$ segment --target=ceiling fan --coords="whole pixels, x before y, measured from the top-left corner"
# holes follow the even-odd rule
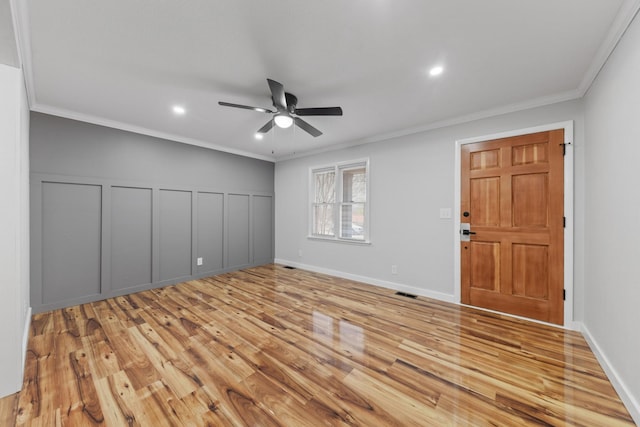
[[[322,135],[320,131],[298,116],[342,116],[343,113],[341,107],[297,108],[297,97],[290,93],[284,91],[284,86],[275,80],[267,79],[268,84],[271,92],[273,105],[277,111],[259,107],[255,107],[219,101],[218,104],[222,106],[246,109],[272,114],[274,116],[264,126],[257,131],[258,134],[263,134],[267,132],[275,125],[282,128],[289,128],[293,123],[314,137]]]

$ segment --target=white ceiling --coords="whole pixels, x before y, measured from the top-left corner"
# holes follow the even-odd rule
[[[31,108],[35,110],[270,160],[275,160],[334,147],[361,143],[497,113],[579,97],[583,95],[639,6],[639,0],[325,0],[321,1],[281,0],[264,1],[254,0],[113,0],[96,2],[83,0],[27,0],[12,2],[18,12],[19,44],[26,74]],[[304,117],[325,134],[314,139],[298,128],[274,129],[260,142],[253,135],[271,116],[267,114],[218,106],[218,101],[272,108],[266,78],[277,80],[299,98],[298,107],[342,106],[343,117]],[[441,63],[446,71],[438,78],[428,77],[429,68]],[[177,103],[187,109],[185,116],[175,116],[170,108]]]

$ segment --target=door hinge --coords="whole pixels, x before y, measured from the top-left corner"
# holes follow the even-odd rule
[[[566,156],[566,151],[567,145],[571,145],[571,142],[566,142],[568,143],[562,143],[558,145],[562,146],[563,154],[563,156]]]
[[[566,217],[563,217],[563,228],[566,228]]]
[[[566,300],[566,289],[563,289],[563,300]]]

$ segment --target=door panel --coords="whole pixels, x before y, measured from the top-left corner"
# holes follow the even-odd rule
[[[471,242],[471,286],[477,288],[493,291],[499,291],[500,287],[500,242]]]
[[[470,153],[470,170],[483,170],[495,168],[500,167],[500,152],[499,148],[494,150],[487,150]]]
[[[464,145],[461,149],[461,203],[460,222],[469,223],[473,233],[470,242],[461,243],[461,290],[463,303],[559,324],[563,323],[563,218],[564,214],[563,129]]]
[[[513,227],[527,227],[544,228],[548,227],[548,193],[548,175],[544,173],[535,174],[517,175],[512,177],[512,205]]]
[[[498,226],[500,223],[500,177],[488,177],[472,179],[470,183],[471,213],[474,220],[474,225],[493,226]]]
[[[540,163],[548,163],[548,147],[546,143],[532,143],[534,144],[519,145],[512,148],[513,159],[512,164],[515,166]]]
[[[542,245],[520,244],[512,244],[512,253],[513,295],[544,299],[548,297],[549,277],[549,256],[547,246]]]

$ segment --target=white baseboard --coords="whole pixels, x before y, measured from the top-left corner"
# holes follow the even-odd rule
[[[275,263],[287,265],[306,270],[370,284],[393,290],[405,292],[434,299],[441,301],[462,305],[453,295],[438,292],[410,286],[394,282],[385,281],[378,279],[367,277],[330,269],[305,264],[283,259],[274,259]],[[479,310],[491,312],[502,315],[555,327],[559,327],[570,330],[581,331],[581,323],[573,321],[563,326],[560,326],[546,322],[514,315],[478,307],[471,307]]]
[[[23,377],[25,368],[26,358],[28,346],[28,341],[30,333],[30,327],[32,315],[32,308],[28,307],[26,315],[26,319],[23,332],[22,347],[22,366],[21,373],[22,373],[21,377]]]
[[[616,391],[628,410],[631,416],[637,425],[640,425],[640,404],[630,391],[616,370],[611,364],[609,360],[589,330],[584,324],[580,323],[581,330],[592,351],[595,355]]]
[[[454,295],[414,287],[394,282],[386,281],[365,276],[362,276],[335,270],[300,263],[293,261],[282,259],[275,259],[274,263],[282,264],[310,271],[365,283],[389,289],[426,297],[447,302],[454,303]]]

